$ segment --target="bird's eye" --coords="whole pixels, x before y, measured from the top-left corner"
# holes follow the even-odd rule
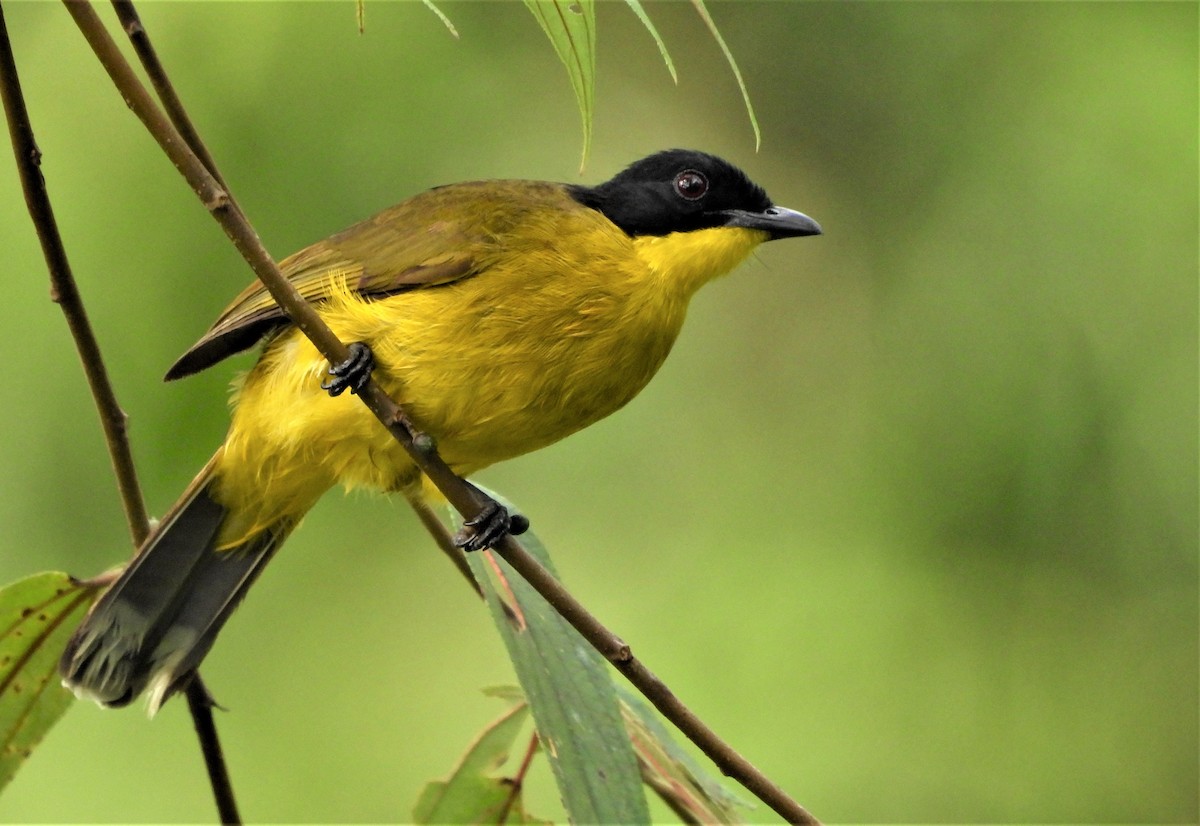
[[[698,200],[707,193],[709,185],[707,178],[700,172],[693,170],[685,170],[677,175],[674,180],[674,188],[678,195],[687,200],[692,201]]]

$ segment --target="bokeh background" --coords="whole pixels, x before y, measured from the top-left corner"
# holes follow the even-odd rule
[[[745,74],[765,135],[757,155],[734,80],[689,4],[648,6],[679,67],[678,87],[625,4],[600,6],[595,146],[581,179],[579,117],[563,68],[520,3],[446,4],[460,40],[418,3],[368,3],[362,37],[351,4],[145,4],[142,15],[198,126],[267,246],[280,257],[428,186],[482,176],[600,181],[634,158],[670,145],[702,148],[736,160],[780,202],[820,219],[825,237],[770,245],[734,275],[704,289],[663,373],[628,409],[562,444],[480,475],[527,510],[570,586],[707,720],[826,821],[1197,821],[1197,6],[1185,3],[739,3],[711,8]],[[488,617],[399,502],[329,494],[225,630],[203,673],[228,713],[219,720],[245,816],[258,821],[404,821],[423,782],[446,773],[474,733],[502,710],[480,688],[515,680]],[[158,378],[249,279],[248,270],[123,104],[57,4],[4,4],[61,229],[130,425],[150,509],[162,513],[224,435],[226,385],[247,358],[169,386]],[[0,257],[5,275],[0,581],[51,568],[88,576],[124,558],[129,543],[91,401],[47,280],[11,163],[0,162]],[[2,821],[208,821],[215,815],[184,706],[176,701],[151,722],[138,711],[73,707],[0,800]],[[560,817],[549,774],[540,768],[531,799],[536,812]]]

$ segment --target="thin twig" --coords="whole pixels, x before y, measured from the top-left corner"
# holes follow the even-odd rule
[[[462,550],[454,544],[453,535],[429,505],[415,498],[409,500],[409,504],[417,514],[422,524],[434,540],[436,544],[462,574],[470,586],[481,599],[486,598],[483,589],[474,576]],[[521,624],[511,605],[501,599],[501,607],[508,620]]]
[[[51,296],[63,312],[79,353],[104,432],[134,548],[140,547],[150,532],[149,520],[133,460],[127,433],[127,416],[119,405],[66,255],[40,168],[40,153],[36,146],[0,5],[0,79],[8,125],[27,205],[41,244],[51,280]],[[219,811],[225,823],[240,823],[211,712],[211,698],[197,672],[186,690]]]
[[[230,826],[238,826],[242,823],[218,736],[212,711],[216,704],[197,671],[188,683],[185,694],[208,772],[221,823]]]
[[[40,168],[41,153],[37,147],[24,99],[3,16],[0,9],[0,87],[9,131],[26,203],[40,242],[51,282],[51,298],[62,310],[79,354],[105,436],[127,522],[135,547],[141,544],[148,532],[149,521],[127,437],[127,416],[118,403],[66,255]]]
[[[129,38],[150,81],[169,118],[189,146],[220,185],[226,187],[211,155],[200,137],[159,60],[145,28],[131,0],[112,0],[112,4],[126,34]]]
[[[536,730],[530,735],[530,741],[519,767],[510,780],[511,784],[501,808],[495,818],[495,822],[500,826],[505,826],[512,809],[522,793],[525,779],[539,746],[539,736]]]
[[[217,707],[199,672],[195,671],[185,690],[185,696],[201,750],[214,800],[222,823],[239,826],[242,822],[238,809],[234,792],[212,711],[213,707]]]
[[[417,499],[412,499],[408,502],[417,515],[422,524],[434,539],[439,548],[462,575],[480,598],[485,597],[482,588],[475,579],[461,549],[454,545],[452,536],[428,504]]]
[[[331,363],[345,361],[349,353],[290,282],[285,278],[231,198],[192,153],[137,79],[90,6],[83,0],[64,0],[72,16],[122,95],[205,204],[283,310]],[[697,744],[718,766],[791,823],[817,823],[809,813],[708,728],[668,690],[664,684],[634,658],[628,646],[597,621],[564,588],[511,537],[506,537],[496,550],[676,726]],[[481,505],[473,489],[441,460],[431,439],[414,430],[400,407],[372,379],[358,395],[460,514],[469,519],[479,514]]]

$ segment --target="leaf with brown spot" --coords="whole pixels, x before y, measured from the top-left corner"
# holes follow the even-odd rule
[[[73,702],[72,694],[60,685],[57,674],[57,664],[69,638],[96,595],[97,589],[79,584],[65,574],[49,572],[31,576],[0,589],[0,790],[5,787],[47,732]]]

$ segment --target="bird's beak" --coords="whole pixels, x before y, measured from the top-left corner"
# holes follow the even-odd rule
[[[818,235],[823,234],[820,225],[813,219],[799,212],[782,207],[772,206],[761,212],[754,212],[743,210],[726,210],[721,213],[726,219],[725,226],[748,228],[769,232],[769,240],[785,238]]]

